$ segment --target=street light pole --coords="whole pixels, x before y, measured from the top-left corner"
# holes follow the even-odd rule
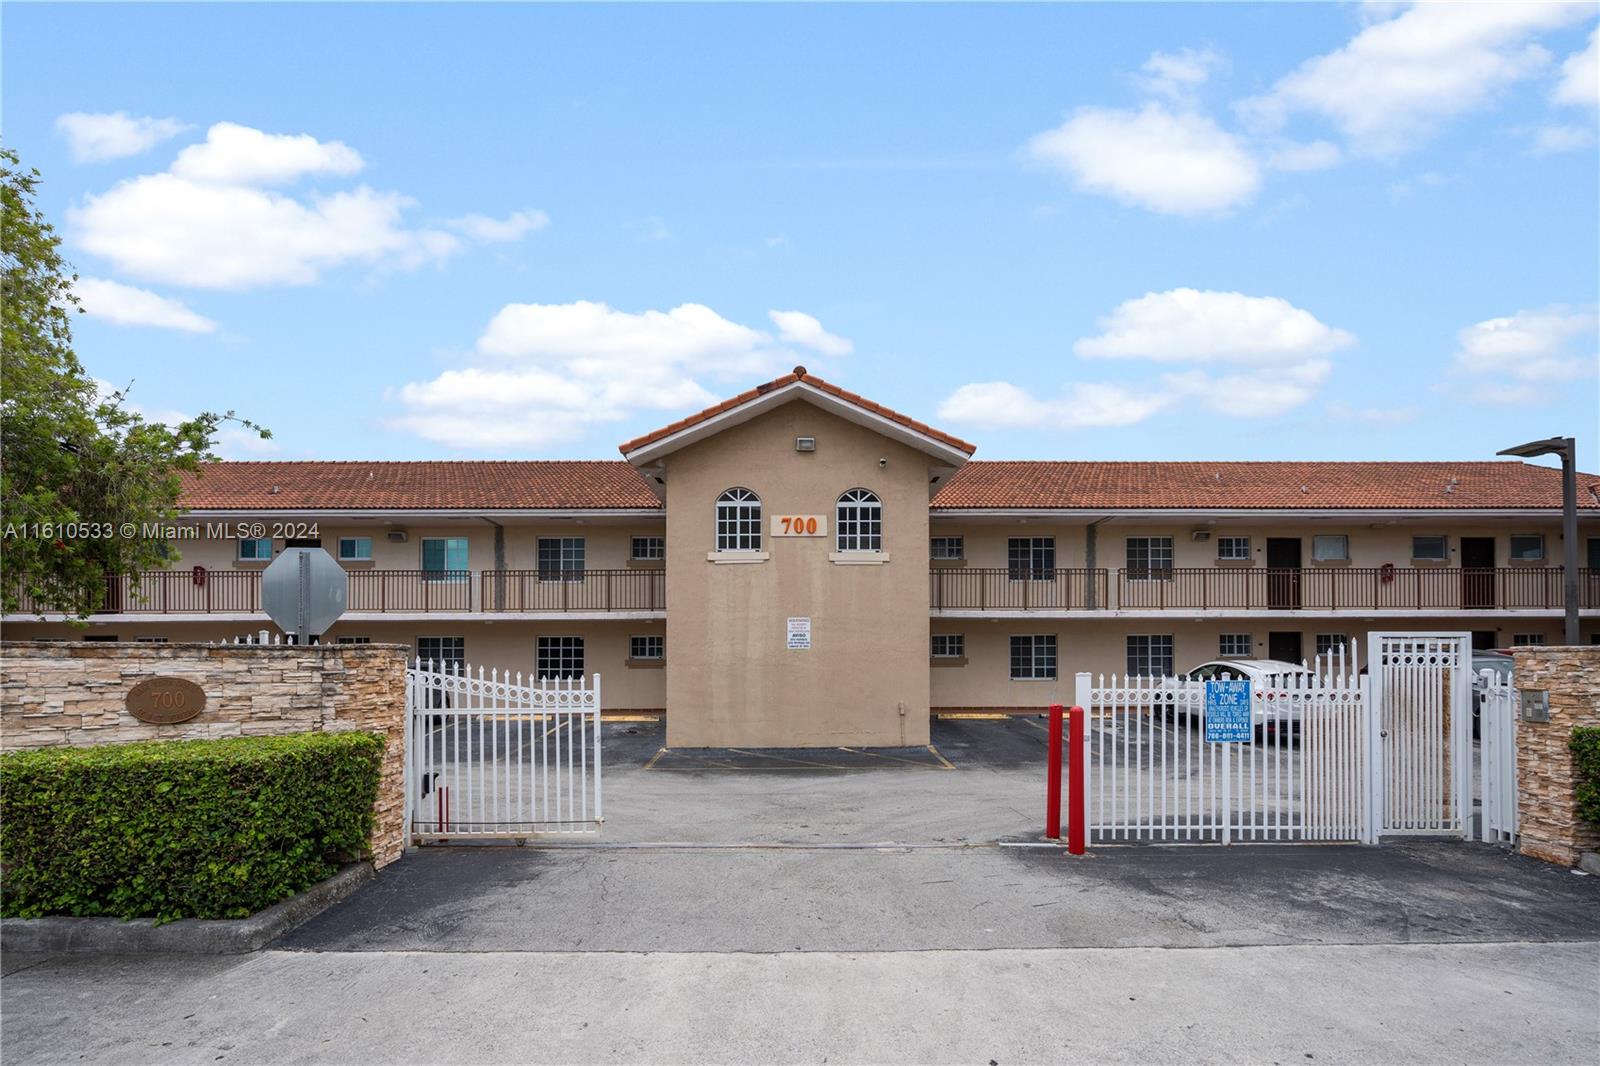
[[[1549,454],[1559,455],[1562,464],[1563,528],[1563,592],[1565,621],[1563,642],[1567,645],[1579,645],[1578,542],[1575,439],[1571,437],[1555,437],[1544,440],[1530,442],[1496,453],[1526,458]]]

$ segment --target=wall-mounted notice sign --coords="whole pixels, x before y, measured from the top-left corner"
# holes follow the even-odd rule
[[[787,621],[787,650],[811,650],[811,619],[807,617],[789,617]]]
[[[827,535],[827,517],[823,515],[774,515],[771,519],[771,537],[822,537]]]
[[[1205,738],[1208,743],[1249,743],[1253,738],[1253,717],[1251,687],[1249,680],[1207,680],[1205,684]]]

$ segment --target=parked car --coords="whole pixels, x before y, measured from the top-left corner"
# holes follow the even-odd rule
[[[1472,725],[1472,737],[1479,740],[1481,733],[1480,723],[1483,688],[1479,675],[1485,670],[1492,671],[1498,681],[1507,682],[1513,677],[1514,661],[1512,654],[1508,651],[1499,649],[1480,649],[1474,651],[1472,657],[1472,686],[1473,690],[1472,705],[1473,720]]]
[[[1172,680],[1202,681],[1213,680],[1249,680],[1252,684],[1253,719],[1258,736],[1282,723],[1291,731],[1298,730],[1300,713],[1299,708],[1290,698],[1291,686],[1285,684],[1284,679],[1291,677],[1313,677],[1315,672],[1302,664],[1278,660],[1241,658],[1209,661],[1185,671]],[[1287,710],[1269,715],[1268,711],[1281,699]],[[1174,717],[1188,717],[1188,708],[1176,707],[1173,712]]]

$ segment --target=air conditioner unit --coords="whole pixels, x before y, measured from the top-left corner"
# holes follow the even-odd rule
[[[1208,541],[1211,535],[1211,531],[1204,529],[1196,529],[1191,532],[1191,539],[1196,542],[1201,542]]]
[[[387,533],[387,538],[390,542],[397,543],[405,543],[408,538],[408,533],[404,530],[392,530]]]
[[[815,452],[816,448],[816,441],[814,437],[797,437],[795,440],[795,450],[798,452]]]

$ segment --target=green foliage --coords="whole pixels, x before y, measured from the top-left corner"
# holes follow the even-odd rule
[[[1578,816],[1596,827],[1600,827],[1600,727],[1579,727],[1574,729],[1569,744],[1573,757],[1575,784],[1576,810]]]
[[[44,749],[0,756],[0,914],[22,917],[52,915],[152,917],[164,922],[184,917],[235,918],[249,915],[329,877],[341,863],[368,854],[384,739],[369,733],[307,734]]]
[[[84,617],[101,605],[108,576],[166,567],[170,561],[165,541],[147,536],[63,536],[52,530],[79,523],[118,529],[130,521],[141,532],[147,524],[170,523],[177,517],[182,476],[213,456],[211,448],[223,423],[236,422],[266,438],[271,433],[233,414],[204,413],[176,424],[147,421],[125,403],[127,391],[104,388],[85,371],[72,347],[71,319],[79,304],[71,286],[77,279],[59,253],[59,237],[33,204],[40,178],[37,170],[23,170],[15,152],[0,147],[0,385],[0,511],[4,516],[4,581],[0,583],[0,610],[15,612],[25,597],[35,609]]]

